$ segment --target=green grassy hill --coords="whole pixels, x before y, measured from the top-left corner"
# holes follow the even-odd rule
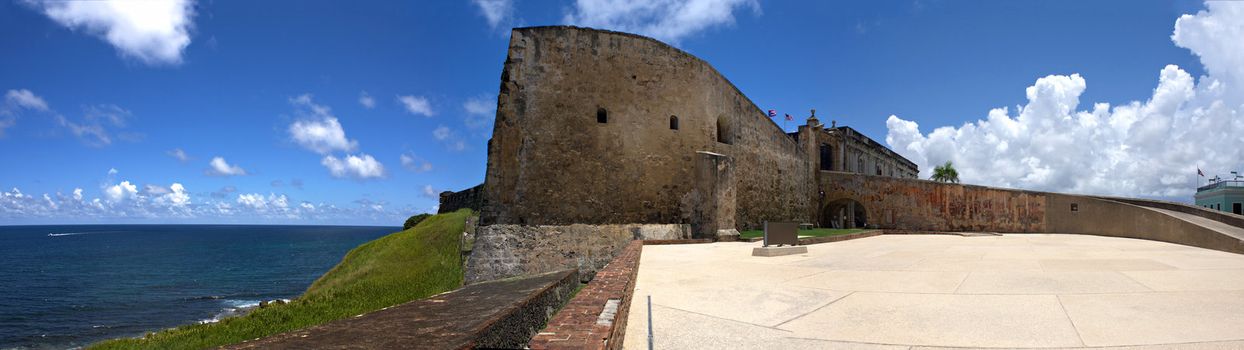
[[[465,221],[472,213],[465,209],[457,212],[432,216],[408,230],[391,234],[361,245],[350,251],[339,264],[315,281],[302,296],[289,303],[256,309],[244,316],[224,319],[216,323],[184,326],[149,334],[142,338],[113,339],[92,345],[89,349],[199,349],[234,343],[303,328],[353,316],[458,288],[463,280],[458,243]]]

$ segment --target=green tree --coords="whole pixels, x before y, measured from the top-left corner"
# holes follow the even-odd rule
[[[947,161],[944,165],[941,165],[934,168],[931,180],[940,182],[959,183],[959,177],[951,161]]]
[[[416,225],[420,222],[427,218],[432,216],[432,214],[425,213],[421,214],[414,215],[408,218],[405,222],[403,226],[403,230],[408,230]]]

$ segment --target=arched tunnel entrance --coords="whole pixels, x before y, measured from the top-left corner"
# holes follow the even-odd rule
[[[820,226],[827,228],[864,228],[868,223],[866,210],[862,204],[850,198],[842,198],[827,203],[822,210]]]

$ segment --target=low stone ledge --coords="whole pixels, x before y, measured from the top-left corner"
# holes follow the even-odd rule
[[[713,243],[715,240],[706,238],[704,239],[679,239],[657,240],[643,240],[642,243],[644,245],[667,245],[690,244],[696,244]]]
[[[237,344],[225,346],[220,349],[458,349],[481,348],[521,348],[529,341],[538,328],[549,319],[549,313],[566,300],[579,282],[574,269],[533,276],[501,280],[470,285],[453,291],[346,319]]]
[[[799,245],[805,245],[835,242],[877,236],[883,234],[883,230],[870,230],[866,231],[848,234],[819,237],[815,237],[803,238],[799,240]]]
[[[531,349],[618,349],[622,347],[623,339],[641,254],[645,241],[632,241],[622,252],[597,273],[596,278],[587,285],[548,322],[548,326],[532,338],[529,345]]]

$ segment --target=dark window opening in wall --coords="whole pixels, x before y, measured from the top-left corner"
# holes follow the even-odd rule
[[[882,169],[880,165],[877,165],[875,171],[876,171],[876,175],[883,175],[882,173]]]
[[[1244,214],[1244,208],[1242,208],[1242,203],[1233,203],[1232,208],[1232,212],[1235,214]]]
[[[1078,212],[1078,204],[1076,203],[1072,203],[1070,209],[1073,212]]]
[[[608,113],[606,109],[602,108],[598,108],[596,116],[598,124],[599,123],[607,123],[608,121]]]
[[[858,157],[857,162],[856,172],[861,174],[865,173],[864,166],[865,163],[863,158],[859,158]]]
[[[820,166],[820,170],[832,170],[832,151],[831,147],[827,144],[821,144],[819,150]]]
[[[672,130],[678,130],[679,128],[679,122],[677,117],[672,115],[671,115],[669,119],[669,128]]]
[[[727,144],[732,144],[733,140],[733,136],[732,130],[726,117],[723,116],[718,118],[717,123],[717,142]]]

